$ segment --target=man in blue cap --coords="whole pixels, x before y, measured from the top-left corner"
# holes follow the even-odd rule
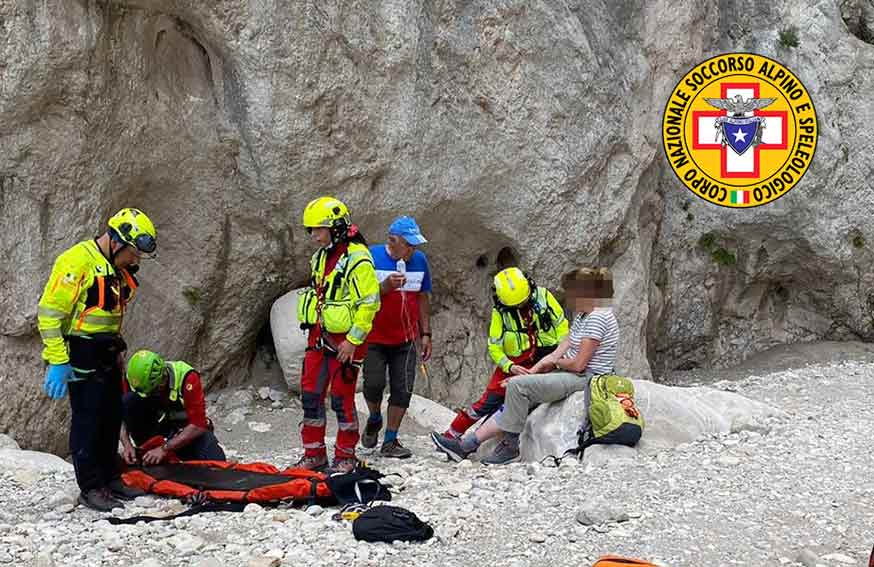
[[[426,362],[431,356],[430,300],[431,284],[430,270],[425,254],[415,248],[427,242],[413,218],[402,215],[390,225],[387,242],[369,247],[380,283],[381,307],[373,323],[373,328],[368,337],[368,349],[364,364],[364,382],[363,391],[370,413],[361,441],[365,448],[375,448],[383,421],[381,406],[388,372],[389,394],[386,429],[380,453],[384,457],[407,458],[413,454],[397,440],[398,430],[411,400],[419,356],[416,342],[421,339],[421,359]]]

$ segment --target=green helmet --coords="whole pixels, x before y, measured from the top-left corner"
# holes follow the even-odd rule
[[[146,397],[156,389],[162,379],[165,367],[165,361],[161,356],[154,352],[146,350],[140,350],[131,357],[128,364],[127,373],[127,380],[132,390],[141,396]]]

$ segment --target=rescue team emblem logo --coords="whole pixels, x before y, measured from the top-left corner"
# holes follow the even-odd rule
[[[767,57],[745,53],[730,53],[713,57],[696,66],[679,81],[668,100],[663,117],[663,144],[671,167],[685,186],[696,195],[714,204],[735,208],[753,207],[766,204],[784,195],[797,184],[807,170],[815,153],[818,131],[816,113],[808,92],[796,75],[779,63]]]

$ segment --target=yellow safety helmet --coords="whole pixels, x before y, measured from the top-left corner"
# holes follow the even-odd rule
[[[517,267],[512,267],[501,271],[494,278],[494,284],[495,294],[498,301],[505,306],[510,307],[515,307],[525,302],[531,296],[531,287],[527,276]]]
[[[152,222],[144,212],[134,208],[124,208],[111,217],[108,222],[109,227],[113,229],[119,240],[126,244],[134,247],[143,253],[150,254],[156,250],[156,231]]]
[[[304,227],[311,228],[323,227],[328,228],[335,228],[342,224],[347,228],[351,222],[351,217],[348,209],[344,203],[333,197],[322,197],[309,202],[303,213],[303,223]]]

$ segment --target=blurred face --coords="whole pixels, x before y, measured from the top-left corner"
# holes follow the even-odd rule
[[[324,248],[331,245],[331,236],[330,229],[325,227],[318,227],[314,228],[306,228],[310,234],[310,239],[320,247]]]
[[[612,299],[596,297],[602,294],[601,284],[597,282],[583,281],[575,281],[570,283],[566,291],[567,305],[577,313],[590,313],[597,307],[609,307]]]
[[[408,244],[404,238],[396,235],[388,235],[387,242],[387,247],[390,255],[394,260],[403,259],[406,261],[410,260],[416,248]]]
[[[569,299],[571,307],[575,312],[580,313],[590,313],[594,309],[595,305],[595,300],[590,298],[582,297],[570,297]]]
[[[140,251],[133,246],[127,245],[122,245],[114,242],[111,244],[115,249],[114,263],[117,268],[125,269],[133,265],[138,264],[142,255]]]

